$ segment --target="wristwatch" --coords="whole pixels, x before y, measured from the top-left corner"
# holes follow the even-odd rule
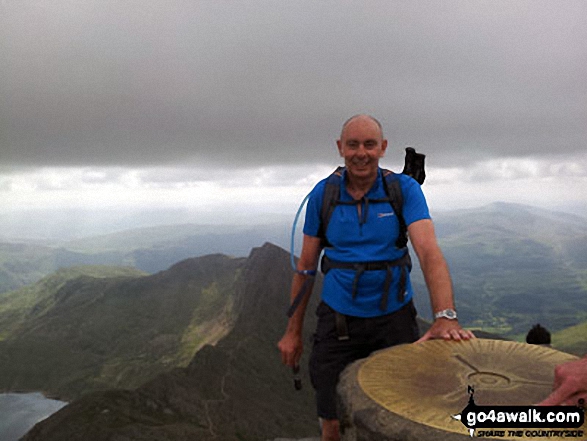
[[[443,310],[438,312],[434,314],[434,318],[436,319],[441,318],[445,318],[451,320],[456,320],[457,318],[457,314],[455,310],[453,309],[445,309]]]

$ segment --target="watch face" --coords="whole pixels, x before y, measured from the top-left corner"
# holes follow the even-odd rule
[[[441,317],[449,319],[456,319],[457,317],[456,311],[455,311],[451,309],[447,309],[442,311],[441,311],[436,314],[435,313],[435,318],[441,318]]]

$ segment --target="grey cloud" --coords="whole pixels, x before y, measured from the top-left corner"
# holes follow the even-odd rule
[[[244,187],[254,185],[269,187],[298,185],[302,183],[313,186],[318,177],[313,177],[309,183],[304,181],[308,172],[315,169],[309,164],[301,166],[280,166],[249,168],[240,168],[232,170],[225,168],[216,169],[196,167],[189,168],[185,167],[153,168],[139,170],[137,177],[143,185],[159,187],[172,187],[178,185],[194,185],[214,183],[220,187]],[[320,180],[330,170],[320,171],[318,167]]]
[[[577,179],[583,179],[587,178],[587,156],[583,155],[578,156],[564,160],[559,157],[551,157],[547,159],[539,158],[509,158],[497,159],[473,164],[465,170],[459,169],[459,178],[466,182],[511,181],[525,179],[535,179],[555,178],[559,180]]]
[[[13,187],[12,180],[7,178],[4,178],[0,177],[0,192],[6,192],[11,191]]]
[[[361,2],[270,2],[197,2],[176,0],[163,2],[69,1],[40,2],[7,0],[0,7],[0,132],[1,161],[5,165],[75,165],[166,166],[183,165],[241,168],[280,164],[329,163],[337,161],[334,143],[344,119],[357,112],[369,112],[381,119],[394,148],[412,144],[425,151],[436,165],[464,164],[501,156],[516,157],[577,153],[586,150],[587,121],[587,29],[583,24],[587,6],[581,1]]]

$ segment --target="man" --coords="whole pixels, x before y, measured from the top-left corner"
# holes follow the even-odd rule
[[[395,246],[399,230],[398,221],[388,201],[380,202],[386,196],[384,179],[378,163],[388,147],[380,124],[373,116],[357,115],[345,122],[337,146],[345,165],[340,182],[340,199],[331,216],[325,235],[329,245],[325,252],[326,266],[330,268],[325,275],[321,303],[317,310],[318,322],[310,363],[310,373],[316,393],[318,412],[322,425],[322,440],[339,440],[339,427],[335,399],[337,378],[346,365],[357,359],[366,357],[373,351],[398,344],[415,342],[418,336],[409,278],[405,281],[406,251]],[[426,202],[419,186],[412,178],[398,174],[402,190],[404,218],[412,245],[419,259],[429,292],[433,311],[439,316],[420,341],[437,338],[457,340],[474,338],[472,333],[461,328],[456,319],[451,282],[447,265],[438,246]],[[316,269],[323,246],[320,230],[320,213],[326,180],[322,180],[313,190],[307,206],[302,251],[292,283],[292,301],[308,276],[300,271]],[[302,326],[309,295],[307,295],[290,319],[285,333],[279,344],[283,363],[292,367],[297,365],[302,353]],[[360,273],[348,267],[358,263],[368,262]]]

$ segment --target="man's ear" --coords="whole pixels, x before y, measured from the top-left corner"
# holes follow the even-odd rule
[[[341,140],[337,140],[336,142],[338,150],[340,156],[343,157],[342,148],[342,144]]]
[[[381,153],[380,157],[383,157],[385,154],[386,150],[388,146],[388,141],[385,139],[382,140],[381,149]]]

